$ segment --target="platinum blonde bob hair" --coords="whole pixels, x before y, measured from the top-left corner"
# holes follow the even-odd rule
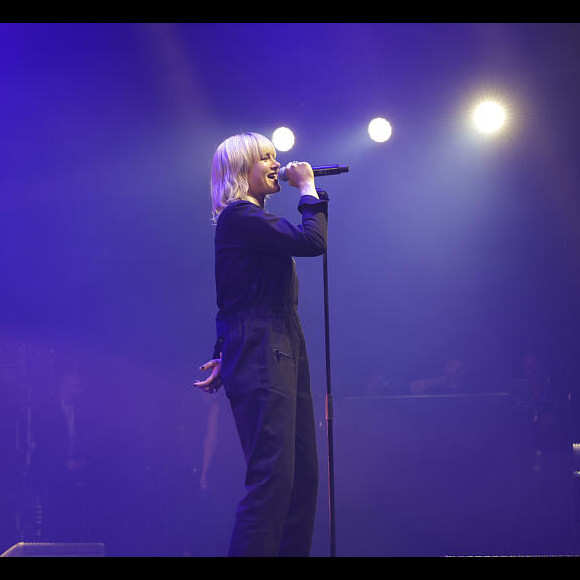
[[[275,147],[269,139],[258,133],[248,132],[232,136],[224,140],[217,148],[214,154],[212,163],[211,180],[212,213],[214,221],[227,205],[241,199],[247,199],[249,189],[248,176],[250,167],[266,153],[272,153],[275,157]]]

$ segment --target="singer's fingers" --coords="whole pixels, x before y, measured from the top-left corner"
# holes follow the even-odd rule
[[[203,389],[208,386],[209,386],[212,381],[211,377],[208,377],[208,378],[201,381],[197,381],[193,383],[193,386]]]
[[[309,172],[313,169],[312,168],[309,162],[303,161],[294,161],[289,165],[292,167],[301,172]]]
[[[218,390],[222,383],[220,378],[214,375],[212,375],[206,379],[199,381],[194,382],[193,386],[205,391],[209,392]]]
[[[285,170],[283,172],[283,179],[288,181],[289,185],[301,189],[305,187],[312,187],[314,184],[314,173],[311,165],[307,162],[302,162],[294,161],[286,166]]]
[[[216,379],[219,375],[221,370],[221,365],[216,365],[212,370],[212,371],[209,378],[212,380]]]
[[[204,371],[214,367],[221,364],[221,359],[213,359],[209,361],[200,366],[200,370]]]

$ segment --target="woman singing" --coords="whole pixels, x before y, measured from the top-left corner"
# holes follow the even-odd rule
[[[327,195],[315,188],[313,171],[308,163],[291,162],[286,169],[289,184],[299,191],[298,211],[301,215],[301,225],[295,225],[266,211],[264,205],[267,197],[280,191],[275,147],[267,138],[256,132],[231,136],[218,146],[213,159],[211,185],[215,230],[215,275],[218,312],[216,318],[217,340],[213,359],[201,366],[202,370],[212,370],[209,378],[193,384],[206,391],[215,392],[223,384],[232,409],[246,463],[246,495],[239,503],[229,551],[229,556],[308,556],[311,548],[318,484],[318,459],[308,360],[300,321],[297,312],[298,284],[293,256],[318,256],[325,252],[327,240]]]

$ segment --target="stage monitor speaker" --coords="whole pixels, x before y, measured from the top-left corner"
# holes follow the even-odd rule
[[[340,524],[336,530],[341,556],[382,556],[405,557],[484,553],[488,554],[569,553],[574,547],[571,486],[567,450],[552,450],[541,457],[546,460],[539,472],[533,469],[534,434],[531,421],[522,421],[508,393],[483,393],[470,395],[421,395],[347,398],[337,401],[336,413],[340,426],[336,431],[335,449],[337,454],[337,503],[340,507]]]
[[[100,543],[33,543],[21,542],[14,545],[10,548],[0,555],[0,557],[104,557],[105,553],[104,544]]]

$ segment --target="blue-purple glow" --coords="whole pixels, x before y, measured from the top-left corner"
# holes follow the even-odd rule
[[[291,151],[279,151],[278,161],[305,160],[317,165],[348,163],[348,174],[318,180],[331,196],[328,253],[333,387],[337,403],[336,432],[339,552],[360,555],[367,533],[373,555],[428,555],[477,549],[548,552],[570,550],[569,539],[562,531],[569,515],[557,500],[541,526],[530,527],[524,503],[516,504],[516,490],[484,486],[495,474],[505,478],[503,463],[516,437],[502,401],[484,396],[505,391],[526,352],[539,354],[559,388],[577,398],[578,370],[579,213],[577,148],[579,24],[184,23],[0,24],[0,272],[0,334],[6,367],[27,372],[39,418],[50,432],[50,409],[59,414],[57,390],[72,368],[82,378],[91,446],[91,527],[81,539],[104,541],[110,555],[221,555],[226,551],[232,519],[243,485],[243,462],[225,396],[219,394],[216,406],[188,388],[213,349],[215,305],[209,171],[213,149],[228,135],[250,130],[269,136],[280,126],[291,127],[297,139]],[[300,312],[307,339],[320,435],[321,466],[325,466],[324,413],[325,371],[321,260],[296,259],[301,291]],[[404,399],[412,381],[438,375],[453,356],[465,361],[482,406],[474,409],[467,403]],[[510,105],[510,121],[500,139],[478,140],[464,121],[475,93],[505,94]],[[460,430],[468,429],[488,469],[480,478],[460,473],[455,462],[467,452]],[[28,391],[4,376],[3,429],[15,419],[14,411]],[[206,489],[199,486],[206,429],[214,420],[219,433]],[[296,191],[287,185],[267,203],[271,210],[298,221]],[[377,147],[367,133],[369,119],[380,113],[396,127],[396,137]],[[324,473],[322,469],[319,519],[313,555],[328,555]],[[511,536],[502,533],[503,546],[487,540],[494,531],[491,519],[504,507],[514,519]],[[13,462],[0,483],[3,498],[12,492],[19,459],[8,435],[3,440]],[[424,455],[429,440],[458,443],[440,463],[438,453]],[[9,522],[0,529],[0,553],[18,540]],[[456,477],[445,489],[446,474],[434,473],[431,481],[415,460],[431,470],[444,463]],[[367,405],[367,382],[394,398]],[[401,469],[397,478],[376,458],[384,456]],[[27,367],[14,363],[22,343],[28,350]],[[494,424],[509,440],[503,448],[488,428]],[[449,493],[462,483],[473,487],[454,498]],[[419,535],[417,523],[427,513],[433,518]],[[13,522],[11,507],[0,514],[0,521]],[[53,538],[80,539],[57,529]],[[482,465],[469,457],[465,463],[471,471]],[[382,487],[392,495],[375,504]],[[390,541],[381,548],[375,540],[381,534]],[[569,438],[579,437],[576,419]],[[512,486],[529,480],[513,476]]]

